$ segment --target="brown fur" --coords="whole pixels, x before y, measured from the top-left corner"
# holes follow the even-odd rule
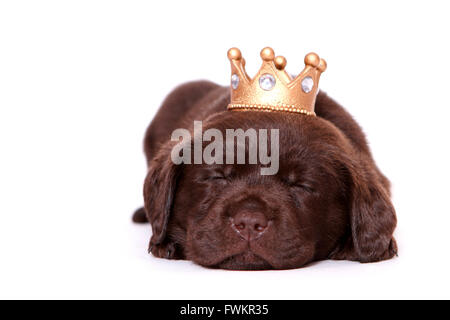
[[[344,109],[322,92],[318,96],[315,109],[317,117],[286,113],[240,112],[225,111],[229,100],[229,89],[207,82],[192,82],[175,89],[167,98],[147,130],[144,146],[149,168],[144,187],[145,209],[137,210],[133,219],[137,222],[151,221],[153,233],[149,250],[154,256],[172,259],[187,259],[208,267],[232,269],[284,269],[300,267],[310,262],[325,259],[343,259],[364,262],[373,262],[391,258],[398,252],[393,235],[396,224],[396,215],[390,199],[389,182],[376,167],[361,128]],[[223,132],[228,128],[280,129],[280,170],[275,176],[260,176],[259,165],[174,165],[169,156],[174,142],[169,141],[172,131],[177,128],[192,128],[194,120],[203,120],[203,129],[216,128]],[[243,239],[233,228],[233,220],[244,212],[256,212],[270,221],[262,236],[250,241]]]

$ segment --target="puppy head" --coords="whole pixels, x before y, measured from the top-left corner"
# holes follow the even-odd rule
[[[204,129],[216,128],[225,134],[226,129],[279,129],[279,171],[274,175],[261,175],[261,164],[220,164],[176,165],[172,163],[170,156],[172,144],[165,145],[151,163],[144,189],[145,207],[153,229],[152,244],[174,243],[177,249],[177,257],[189,259],[203,266],[230,269],[284,269],[300,267],[312,261],[328,258],[357,260],[364,262],[375,261],[392,257],[395,250],[392,234],[395,227],[395,213],[388,196],[370,160],[356,151],[346,137],[330,123],[320,118],[288,114],[253,112],[249,113],[233,112],[224,112],[209,119]]]

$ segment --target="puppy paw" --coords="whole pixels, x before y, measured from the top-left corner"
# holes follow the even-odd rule
[[[151,241],[149,247],[148,252],[150,253],[154,256],[159,258],[172,259],[177,259],[176,251],[176,246],[174,242],[166,242],[159,244],[155,244]]]
[[[144,223],[148,222],[148,220],[145,209],[142,207],[138,209],[134,212],[132,219],[133,222],[138,223]]]

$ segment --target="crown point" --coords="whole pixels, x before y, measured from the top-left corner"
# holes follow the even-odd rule
[[[242,57],[241,52],[237,47],[236,49],[235,47],[228,50],[228,58],[231,60],[240,60]]]
[[[310,53],[305,56],[305,64],[314,67],[318,67],[320,62],[320,59],[318,55],[314,53]]]
[[[265,61],[269,61],[274,60],[275,54],[273,49],[269,47],[264,47],[266,48],[262,49],[261,54],[260,52],[261,58]]]
[[[282,70],[286,67],[287,61],[283,56],[279,56],[275,58],[274,62],[277,69]]]
[[[327,68],[327,64],[325,60],[324,59],[320,59],[319,66],[318,64],[318,69],[322,72],[324,72]]]

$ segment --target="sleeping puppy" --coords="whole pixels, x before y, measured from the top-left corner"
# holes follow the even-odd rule
[[[313,261],[328,259],[374,262],[391,258],[398,252],[393,235],[396,224],[395,211],[391,202],[389,182],[378,169],[373,159],[361,128],[343,108],[321,91],[318,95],[315,107],[316,117],[299,114],[275,112],[236,112],[226,111],[230,99],[229,88],[201,80],[180,86],[168,96],[147,130],[144,145],[149,170],[144,185],[144,208],[137,210],[132,218],[136,222],[151,222],[153,234],[150,241],[149,251],[155,256],[170,259],[187,259],[205,267],[241,270],[288,269],[301,267]],[[225,133],[225,129],[279,129],[279,168],[275,175],[261,175],[261,164],[173,164],[170,153],[177,142],[171,140],[171,133],[178,128],[192,129],[194,120],[203,120],[203,131],[213,127]]]

